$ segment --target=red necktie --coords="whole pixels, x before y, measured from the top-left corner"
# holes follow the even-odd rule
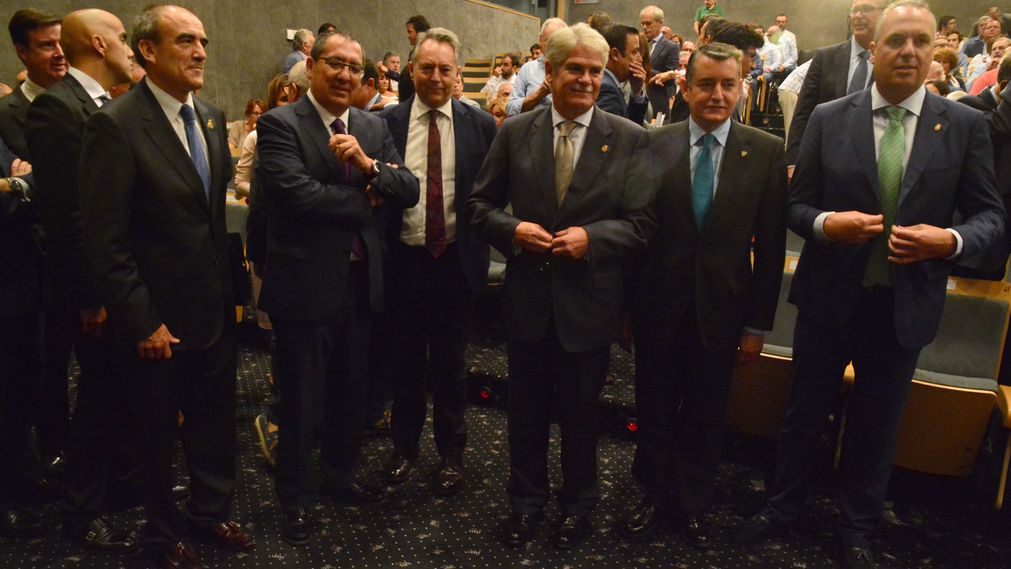
[[[428,113],[429,117],[426,205],[425,240],[425,247],[435,259],[439,257],[446,251],[446,233],[443,194],[442,166],[441,153],[441,138],[437,123],[438,111],[433,110]]]

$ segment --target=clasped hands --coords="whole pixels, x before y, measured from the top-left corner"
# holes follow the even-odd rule
[[[363,172],[367,177],[372,175],[374,159],[369,157],[360,146],[355,136],[348,134],[334,134],[329,138],[328,146],[339,162],[347,163]],[[383,198],[376,194],[370,185],[365,188],[371,207],[377,207],[383,204]],[[397,170],[398,164],[387,164],[387,166]]]
[[[888,261],[897,265],[907,265],[933,259],[946,259],[955,253],[957,245],[955,236],[945,229],[925,224],[918,224],[911,226],[893,225],[888,240],[890,253]],[[831,214],[825,218],[824,229],[825,236],[831,241],[854,245],[865,243],[884,233],[884,222],[882,214],[872,215],[856,211],[845,211]]]
[[[581,227],[570,227],[562,230],[553,235],[538,224],[530,222],[520,222],[516,227],[513,240],[514,244],[527,251],[540,254],[550,253],[555,256],[578,260],[584,258],[588,252],[589,238],[585,229]]]

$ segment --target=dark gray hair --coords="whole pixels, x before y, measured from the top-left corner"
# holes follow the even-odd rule
[[[685,82],[690,85],[692,80],[698,59],[703,56],[717,61],[724,61],[731,58],[739,62],[743,55],[742,51],[729,44],[718,42],[713,42],[700,47],[692,54],[686,67]]]
[[[362,53],[362,59],[364,62],[364,51],[359,41],[350,35],[344,32],[337,31],[323,34],[315,38],[315,41],[312,48],[310,56],[314,61],[319,59],[327,43],[330,38],[336,36],[341,38],[345,41],[353,42],[359,45],[359,48]]]
[[[293,50],[300,50],[303,45],[308,42],[308,39],[313,36],[312,31],[307,29],[300,29],[294,32],[292,43],[293,45]]]
[[[139,48],[139,44],[143,41],[148,41],[156,45],[161,39],[159,26],[158,22],[161,14],[172,5],[163,4],[149,6],[135,19],[133,32],[131,38],[131,47],[135,55],[135,60],[142,68],[146,68],[148,63],[142,54]]]
[[[876,43],[879,39],[883,23],[887,15],[894,10],[903,7],[919,8],[926,11],[934,21],[931,31],[937,28],[937,23],[936,18],[930,9],[928,4],[923,0],[898,0],[892,2],[885,7],[875,27],[874,39]]]

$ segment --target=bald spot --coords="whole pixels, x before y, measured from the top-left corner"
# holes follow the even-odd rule
[[[72,12],[63,18],[63,22],[60,42],[66,57],[72,66],[77,66],[77,62],[93,54],[92,37],[98,35],[104,38],[107,43],[118,34],[119,20],[116,16],[106,11],[98,9],[85,9]]]

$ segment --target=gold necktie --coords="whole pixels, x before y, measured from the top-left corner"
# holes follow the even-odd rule
[[[574,163],[574,149],[571,141],[570,136],[577,123],[573,121],[566,121],[558,124],[559,136],[555,149],[555,178],[557,198],[558,205],[561,206],[569,187],[573,173]]]

